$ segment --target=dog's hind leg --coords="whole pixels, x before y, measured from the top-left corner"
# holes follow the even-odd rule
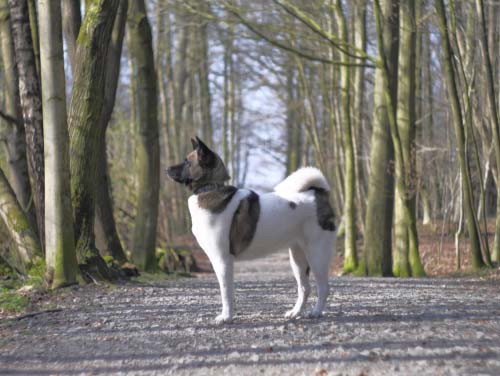
[[[233,268],[234,261],[232,256],[230,256],[223,258],[218,258],[212,262],[212,265],[216,274],[219,284],[222,302],[222,313],[215,318],[216,324],[219,324],[231,322],[233,317],[233,287],[234,283]]]
[[[305,306],[311,290],[309,280],[309,265],[303,250],[298,245],[294,245],[289,250],[290,262],[292,270],[297,282],[298,296],[294,308],[286,312],[285,317],[288,318],[295,318],[301,313]]]
[[[329,290],[328,278],[330,263],[333,251],[333,241],[334,237],[333,233],[325,231],[317,237],[315,241],[309,241],[306,251],[306,257],[308,261],[315,278],[318,297],[316,304],[312,310],[308,313],[308,317],[313,318],[321,317],[328,296]]]

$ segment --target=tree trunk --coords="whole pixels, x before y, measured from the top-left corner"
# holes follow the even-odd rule
[[[135,120],[138,134],[137,155],[137,170],[139,174],[138,203],[137,214],[135,219],[134,238],[132,252],[133,261],[141,270],[150,270],[156,267],[155,249],[159,194],[159,151],[157,105],[157,93],[151,30],[148,20],[146,8],[143,0],[137,0],[130,3],[127,23],[129,52],[132,64],[132,76],[136,82],[135,101],[136,105]]]
[[[94,227],[97,160],[98,140],[104,136],[99,122],[102,114],[104,98],[106,59],[111,34],[119,0],[93,0],[86,11],[85,17],[77,41],[77,52],[74,82],[69,112],[71,187],[75,222],[75,232],[77,255],[83,275],[89,279],[96,277],[110,279],[111,275],[95,246]]]
[[[40,67],[40,49],[39,34],[38,17],[36,4],[36,0],[28,0],[28,8],[30,28],[33,45],[33,50],[35,58],[35,64],[37,72],[39,78],[41,74]]]
[[[392,225],[394,194],[393,161],[394,152],[391,138],[388,109],[385,94],[384,74],[381,68],[377,68],[375,75],[374,102],[374,109],[370,155],[370,168],[367,209],[365,224],[365,232],[363,260],[359,270],[361,274],[373,276],[392,276]],[[384,0],[381,5],[385,21],[382,33],[389,72],[393,77],[397,77],[399,14],[399,5],[397,0]],[[395,104],[397,96],[397,81],[393,80],[390,94]]]
[[[355,144],[356,176],[357,214],[359,226],[362,232],[364,232],[364,220],[366,213],[366,197],[367,193],[366,178],[367,173],[365,167],[365,149],[364,145],[365,125],[364,117],[365,113],[365,68],[361,66],[354,69],[353,80],[353,99],[352,114],[353,128],[355,136]],[[354,12],[354,44],[357,49],[366,52],[366,0],[357,0]]]
[[[80,0],[63,0],[62,3],[63,25],[64,32],[72,74],[75,75],[76,57],[76,42],[81,25],[81,8]]]
[[[23,274],[28,275],[31,267],[38,263],[42,256],[42,252],[39,241],[35,233],[31,227],[25,214],[19,204],[12,189],[9,184],[4,174],[2,169],[0,169],[0,215],[8,231],[9,235],[13,241],[13,248],[16,253],[16,258],[21,261],[21,265],[24,270],[17,270]]]
[[[287,108],[286,113],[286,122],[287,140],[286,153],[287,157],[286,174],[287,176],[297,170],[300,165],[300,129],[297,117],[297,102],[295,84],[295,75],[294,71],[293,60],[289,59],[287,62],[286,71],[286,92],[287,90],[286,104]]]
[[[230,144],[229,135],[229,130],[231,126],[232,113],[234,109],[232,105],[231,95],[233,88],[234,82],[232,82],[233,74],[233,58],[232,54],[233,34],[232,26],[228,24],[225,36],[224,46],[223,79],[223,99],[224,103],[223,108],[222,144],[222,158],[224,162],[229,167]]]
[[[209,81],[209,71],[208,42],[208,34],[207,21],[200,16],[198,30],[198,54],[199,58],[198,65],[198,77],[200,92],[200,108],[202,125],[201,123],[203,140],[207,145],[211,146],[213,142],[213,134],[211,114],[211,95]],[[200,2],[199,6],[202,13],[210,12],[209,5],[207,2]]]
[[[5,143],[7,160],[11,185],[22,208],[26,213],[31,226],[36,233],[37,227],[34,207],[31,200],[31,186],[29,178],[28,165],[26,157],[26,138],[22,118],[22,113],[20,105],[18,77],[16,66],[14,47],[11,33],[10,22],[10,14],[7,0],[0,0],[0,36],[1,56],[4,74],[3,79],[5,94],[5,112],[16,121],[5,124],[8,130]]]
[[[106,69],[104,105],[99,122],[99,126],[103,136],[99,138],[98,142],[97,153],[98,154],[96,196],[96,221],[95,226],[97,247],[104,253],[111,255],[117,261],[122,263],[127,261],[116,227],[113,211],[113,203],[111,195],[110,179],[108,170],[106,148],[106,131],[113,111],[120,71],[120,61],[127,16],[128,0],[120,0],[106,60]]]
[[[407,219],[405,212],[409,209],[411,221],[416,222],[415,207],[415,197],[417,186],[417,180],[415,168],[416,147],[415,143],[416,127],[416,64],[416,19],[415,3],[410,0],[402,0],[400,10],[401,32],[399,54],[397,117],[398,132],[402,151],[401,159],[396,157],[397,171],[404,171],[406,176],[397,176],[397,178],[407,180],[402,191],[402,185],[396,185],[395,210],[395,243],[393,273],[397,276],[405,277],[410,276],[420,276],[424,274],[419,255],[418,244],[410,241],[412,228]],[[400,162],[404,166],[399,166]]]
[[[36,62],[33,46],[28,9],[28,4],[26,0],[9,0],[11,19],[11,24],[17,68],[19,76],[19,91],[25,129],[29,172],[34,185],[33,192],[39,236],[43,250],[44,244],[44,165],[42,105],[39,77],[37,73]]]
[[[64,61],[62,34],[61,3],[53,0],[39,0],[40,29],[41,72],[44,130],[45,170],[45,202],[50,202],[45,211],[46,267],[46,277],[52,288],[62,287],[76,283],[78,269],[76,255],[70,189],[69,156],[69,139],[67,125]]]
[[[440,32],[446,83],[447,83],[449,99],[453,118],[460,170],[463,187],[465,215],[469,236],[473,267],[477,269],[485,266],[481,253],[480,236],[475,220],[473,207],[474,203],[471,187],[470,173],[465,150],[465,142],[464,127],[459,96],[455,78],[455,74],[453,62],[453,53],[449,38],[445,7],[443,0],[436,0],[435,4],[438,17],[438,24]]]
[[[486,69],[487,99],[490,113],[490,117],[493,140],[497,170],[497,192],[496,215],[495,235],[494,246],[491,257],[493,261],[500,261],[500,137],[499,133],[500,121],[497,106],[493,70],[488,40],[488,33],[486,23],[486,18],[484,12],[484,4],[483,0],[476,0],[476,9],[478,14],[481,39],[480,45],[482,50]],[[487,264],[492,264],[488,258],[489,255],[485,252],[485,260]]]
[[[343,268],[344,272],[352,272],[358,267],[356,245],[355,202],[355,163],[354,148],[352,136],[351,108],[350,77],[349,56],[345,53],[341,53],[341,61],[346,64],[340,67],[341,80],[341,98],[343,133],[343,143],[345,168],[344,179],[344,191],[345,195],[343,212],[345,233],[344,255],[345,255]],[[335,6],[335,13],[340,32],[340,37],[345,43],[349,43],[347,28],[347,24],[343,13],[341,0],[337,0]]]

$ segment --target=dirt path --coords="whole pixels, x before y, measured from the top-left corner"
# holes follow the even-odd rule
[[[324,319],[287,321],[282,316],[295,300],[295,287],[285,256],[279,255],[263,261],[242,264],[238,266],[236,302],[238,314],[234,324],[219,327],[212,324],[219,307],[218,289],[214,275],[174,281],[166,281],[154,286],[130,284],[113,287],[94,286],[70,290],[51,308],[59,310],[17,320],[3,320],[0,324],[0,374],[118,374],[233,375],[324,375],[328,374],[369,375],[401,374],[406,375],[441,375],[500,374],[500,286],[494,283],[468,279],[425,279],[415,280],[343,278],[331,278],[332,293]]]

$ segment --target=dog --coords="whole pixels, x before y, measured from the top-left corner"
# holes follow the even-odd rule
[[[314,307],[306,316],[313,318],[321,317],[329,291],[328,279],[329,267],[333,254],[336,237],[335,214],[329,202],[329,186],[325,177],[318,169],[311,167],[302,168],[293,173],[275,187],[271,193],[258,194],[251,190],[238,188],[225,184],[230,178],[222,159],[197,137],[191,140],[193,149],[182,163],[167,168],[167,175],[176,182],[186,185],[194,193],[187,199],[192,222],[192,231],[197,241],[208,257],[213,267],[219,284],[222,301],[222,313],[215,318],[217,324],[232,322],[234,312],[233,299],[234,282],[233,277],[233,268],[234,260],[243,259],[251,259],[288,248],[291,267],[298,286],[298,296],[294,307],[285,314],[285,318],[295,318],[302,315],[311,290],[309,282],[309,272],[312,271],[316,280],[318,299]]]

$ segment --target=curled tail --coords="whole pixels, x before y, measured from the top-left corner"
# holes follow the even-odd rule
[[[283,180],[283,181],[274,187],[274,190],[279,193],[302,192],[314,188],[328,192],[330,191],[330,187],[325,177],[319,169],[312,167],[305,167],[296,171]]]

